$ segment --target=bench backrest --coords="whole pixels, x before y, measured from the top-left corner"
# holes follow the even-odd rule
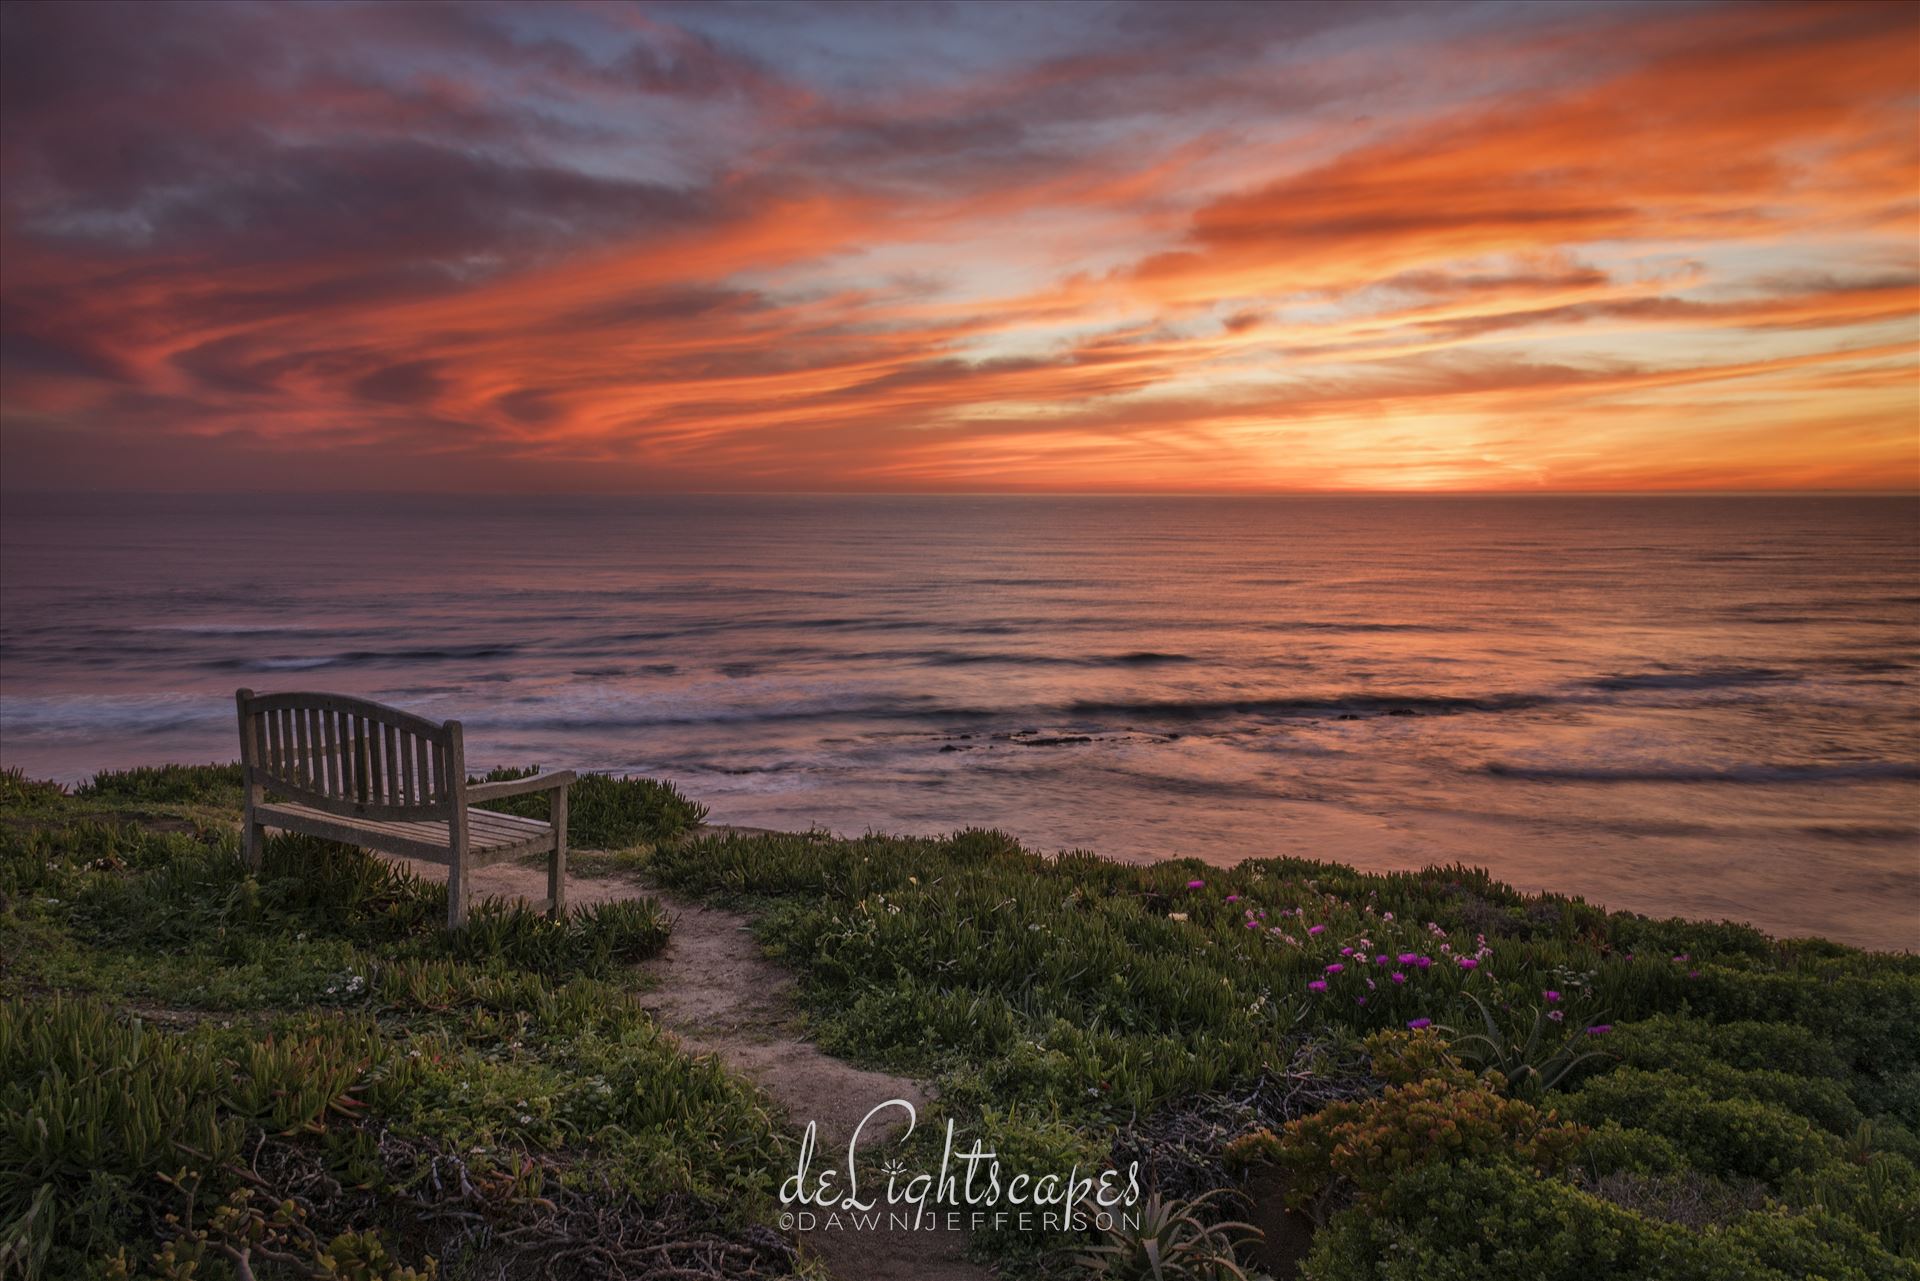
[[[436,723],[392,707],[343,695],[303,692],[260,695],[243,688],[236,693],[244,779],[248,789],[266,789],[328,812],[374,819],[415,820],[449,818],[463,810],[466,779],[461,723]]]

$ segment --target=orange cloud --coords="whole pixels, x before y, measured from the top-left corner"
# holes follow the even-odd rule
[[[1442,25],[1399,47],[1382,24],[1249,10],[1095,39],[1064,18],[1047,57],[955,69],[937,91],[846,83],[696,27],[593,11],[359,11],[336,31],[301,11],[198,11],[149,51],[83,12],[9,11],[63,78],[7,76],[0,422],[10,484],[668,488],[1112,489],[1914,487],[1920,470],[1914,12],[1904,6],[1766,6],[1689,11],[1550,10],[1514,29]],[[1380,96],[1372,68],[1425,66],[1389,112],[1354,113]],[[1488,67],[1496,88],[1464,91],[1446,67]]]

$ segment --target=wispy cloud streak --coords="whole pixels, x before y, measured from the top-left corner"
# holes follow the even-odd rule
[[[651,489],[1912,488],[1920,478],[1918,17],[1910,6],[1338,7],[1159,5],[856,9],[827,6],[19,5],[0,10],[0,421],[9,485]]]

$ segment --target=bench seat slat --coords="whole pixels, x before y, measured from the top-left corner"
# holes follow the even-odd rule
[[[278,827],[445,863],[451,845],[448,821],[375,820],[340,815],[297,803],[270,803],[257,806],[257,820],[269,827]],[[553,828],[545,822],[487,810],[468,809],[470,849],[474,865],[483,866],[522,854],[550,849],[554,842]]]

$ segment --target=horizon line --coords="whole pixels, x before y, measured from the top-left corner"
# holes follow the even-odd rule
[[[400,497],[641,498],[742,497],[903,498],[1200,498],[1223,499],[1313,498],[1423,499],[1444,498],[1604,498],[1817,497],[1920,498],[1920,486],[1910,489],[1797,488],[1697,489],[1462,489],[1084,490],[1046,490],[691,489],[620,490],[582,489],[306,489],[242,487],[200,489],[50,488],[0,486],[0,497],[163,497],[232,499],[236,497]]]

